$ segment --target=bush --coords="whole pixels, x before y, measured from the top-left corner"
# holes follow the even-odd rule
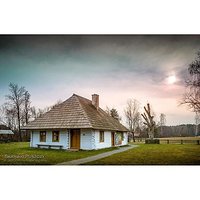
[[[145,144],[160,144],[160,140],[158,139],[146,139],[145,142]]]

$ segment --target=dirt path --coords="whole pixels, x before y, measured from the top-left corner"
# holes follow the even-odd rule
[[[90,162],[104,158],[112,155],[115,154],[126,151],[130,149],[138,147],[138,145],[132,145],[128,147],[119,147],[119,149],[108,152],[107,152],[93,156],[92,156],[85,158],[74,160],[70,161],[57,164],[58,165],[78,165]]]

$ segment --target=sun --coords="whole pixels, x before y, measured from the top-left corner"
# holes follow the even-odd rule
[[[167,83],[170,84],[174,84],[176,81],[177,80],[175,75],[172,75],[167,78]]]

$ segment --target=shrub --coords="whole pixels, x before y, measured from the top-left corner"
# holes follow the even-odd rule
[[[160,140],[158,139],[146,139],[145,142],[145,144],[160,144]]]

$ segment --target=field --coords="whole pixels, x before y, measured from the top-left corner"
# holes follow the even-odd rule
[[[127,151],[110,156],[90,163],[86,163],[86,165],[200,165],[200,145],[194,144],[156,144],[156,145],[137,143],[138,147],[131,149]],[[69,161],[95,155],[116,149],[117,148],[111,148],[98,150],[71,152],[64,150],[40,149],[33,148],[29,148],[29,143],[23,142],[13,143],[0,144],[0,165],[50,165]]]
[[[68,161],[82,158],[113,150],[114,148],[110,148],[99,150],[85,151],[71,152],[64,150],[43,149],[29,148],[29,143],[25,142],[15,142],[17,143],[12,143],[0,144],[0,165],[44,165],[55,164]]]
[[[182,144],[184,145],[178,144],[139,144],[138,143],[139,147],[117,154],[111,156],[106,158],[88,163],[85,165],[199,165],[200,163],[200,145],[190,144]]]

